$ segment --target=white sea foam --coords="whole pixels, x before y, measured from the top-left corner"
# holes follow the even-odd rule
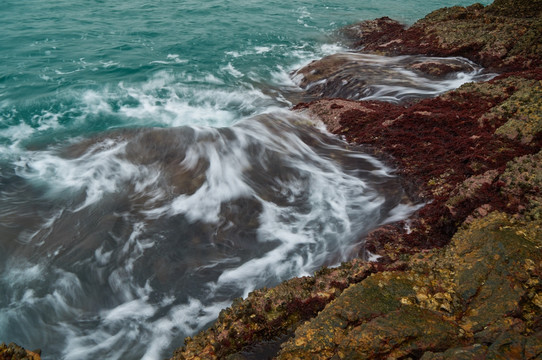
[[[33,281],[39,280],[43,280],[44,270],[44,266],[41,264],[33,264],[23,261],[22,261],[17,265],[9,261],[3,271],[3,278],[6,283],[15,285],[16,286],[21,285],[25,285]]]
[[[421,76],[412,71],[404,69],[397,69],[398,77],[395,82],[391,81],[387,84],[376,84],[370,86],[372,93],[367,96],[359,96],[359,100],[380,100],[396,102],[406,97],[435,96],[457,88],[464,84],[475,80],[480,81],[490,80],[496,74],[481,74],[481,69],[474,68],[469,72],[459,72],[455,74],[451,78],[436,80]],[[403,85],[404,82],[410,82],[410,85]]]
[[[244,76],[230,63],[221,70],[222,74],[203,73],[199,76],[183,73],[175,74],[170,71],[158,71],[143,82],[132,83],[124,82],[106,85],[101,88],[88,89],[60,94],[60,101],[68,103],[71,107],[62,107],[58,110],[42,110],[28,117],[21,117],[16,107],[9,108],[7,101],[2,108],[1,118],[13,124],[0,130],[0,140],[5,141],[0,147],[0,154],[3,158],[14,157],[21,152],[20,145],[27,140],[54,131],[67,131],[85,134],[89,127],[99,127],[106,117],[113,119],[116,123],[108,125],[112,127],[139,126],[160,126],[207,125],[219,127],[230,126],[241,118],[264,111],[269,106],[275,106],[281,102],[249,84],[239,84],[233,87],[227,86],[221,77],[225,74],[240,78]],[[173,53],[169,60],[178,62],[179,58]],[[107,66],[115,66],[107,62]]]
[[[237,78],[240,78],[244,75],[239,70],[235,69],[233,65],[229,61],[228,65],[221,67],[220,70],[228,73]]]
[[[22,286],[39,280],[41,275],[55,279],[49,295],[25,291],[18,292],[17,299],[21,305],[6,316],[11,319],[32,308],[54,308],[60,328],[47,324],[54,334],[69,339],[63,351],[64,358],[97,356],[106,348],[117,349],[107,355],[112,359],[124,357],[133,350],[128,344],[144,337],[151,340],[137,349],[148,359],[158,359],[174,337],[193,333],[217,316],[219,309],[229,304],[232,296],[245,296],[254,289],[274,284],[292,276],[307,275],[323,264],[332,265],[349,258],[368,228],[390,220],[406,216],[416,208],[405,204],[382,218],[381,207],[387,200],[373,188],[372,181],[347,171],[332,158],[337,157],[369,166],[367,173],[378,177],[378,182],[393,178],[390,169],[368,155],[344,150],[342,145],[309,128],[301,130],[295,122],[303,123],[308,120],[284,111],[242,121],[230,128],[187,127],[166,130],[156,129],[127,131],[91,142],[72,153],[53,149],[30,154],[19,161],[18,175],[49,188],[54,200],[67,193],[84,193],[78,201],[70,200],[68,208],[52,213],[28,243],[33,244],[44,239],[46,251],[55,251],[49,261],[55,265],[73,249],[88,246],[79,242],[92,234],[81,234],[81,240],[57,236],[70,221],[76,223],[80,216],[95,216],[110,200],[124,202],[125,197],[133,199],[150,196],[152,201],[144,201],[108,215],[123,229],[118,235],[115,227],[110,228],[80,260],[75,253],[68,257],[85,268],[77,273],[50,265],[43,275],[41,266],[28,266]],[[173,233],[171,239],[163,233],[178,223],[181,218],[201,229],[200,242],[206,228],[215,229],[207,252],[225,246],[242,249],[243,245],[227,234],[245,221],[257,223],[249,247],[256,253],[250,257],[219,252],[216,257],[194,259],[195,265],[177,275],[186,284],[178,299],[160,291],[156,276],[161,276],[161,262],[174,269],[177,264],[167,257],[157,262],[152,261],[156,253],[188,247],[183,234]],[[170,174],[182,170],[189,177],[203,177],[195,191],[176,190]],[[255,207],[243,218],[235,212],[224,214],[225,209],[234,209],[237,200],[249,200]],[[156,156],[145,152],[149,144],[159,155],[154,161],[138,163],[128,149],[136,147],[142,156]],[[91,330],[79,330],[77,313],[90,314]],[[97,313],[89,309],[93,303],[100,303],[103,296],[108,298]],[[90,296],[88,286],[99,286],[101,291]],[[191,274],[208,274],[203,279],[191,280]],[[143,142],[149,135],[156,143]],[[224,226],[229,220],[239,224]],[[335,156],[321,156],[329,151]]]
[[[174,200],[171,205],[170,215],[183,214],[187,216],[191,221],[217,222],[221,204],[228,201],[251,193],[250,189],[243,179],[243,172],[250,165],[247,158],[247,154],[242,151],[243,149],[224,142],[220,144],[218,149],[213,146],[205,146],[205,143],[201,144],[205,148],[198,151],[199,155],[205,154],[209,162],[209,167],[206,173],[206,182],[193,195],[181,195]]]

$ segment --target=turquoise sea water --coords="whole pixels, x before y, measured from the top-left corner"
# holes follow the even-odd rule
[[[344,50],[334,33],[340,26],[386,15],[409,24],[439,6],[468,5],[473,1],[378,0],[317,2],[303,1],[118,1],[104,0],[76,1],[3,0],[0,10],[2,39],[0,43],[0,322],[0,341],[14,341],[28,348],[42,347],[45,359],[158,359],[167,356],[183,339],[207,325],[232,299],[253,290],[348,258],[360,245],[359,239],[373,226],[407,216],[416,207],[403,202],[402,193],[391,169],[365,154],[345,149],[340,140],[305,125],[306,121],[288,112],[298,88],[290,73],[313,59]]]

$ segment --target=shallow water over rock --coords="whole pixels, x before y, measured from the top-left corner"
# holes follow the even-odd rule
[[[427,97],[433,97],[450,90],[454,89],[467,82],[488,80],[496,75],[484,72],[483,68],[464,58],[458,57],[452,57],[398,56],[392,57],[358,53],[338,53],[313,62],[294,73],[294,78],[302,89],[306,91],[305,101],[323,98],[341,98],[355,100],[382,100],[392,102],[396,102]]]
[[[2,243],[3,286],[12,288],[0,299],[3,326],[22,343],[41,343],[48,355],[69,358],[99,357],[122,358],[156,357],[173,338],[187,336],[206,325],[235,297],[246,295],[255,288],[272,285],[291,277],[310,273],[322,265],[331,265],[346,259],[359,250],[363,236],[374,226],[409,215],[416,207],[407,204],[398,180],[385,165],[314,128],[308,119],[285,111],[251,118],[227,128],[189,127],[116,130],[87,140],[28,153],[19,160],[15,173],[3,179],[1,235],[14,237],[18,241]]]

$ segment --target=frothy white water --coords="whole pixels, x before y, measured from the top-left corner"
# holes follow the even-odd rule
[[[5,338],[7,329],[24,343],[52,344],[44,349],[51,357],[89,359],[98,357],[159,359],[180,344],[171,343],[202,328],[236,297],[245,296],[256,288],[273,285],[290,277],[309,274],[322,265],[332,265],[351,257],[369,229],[390,219],[406,217],[416,208],[402,202],[403,195],[397,180],[388,168],[374,158],[345,148],[345,144],[318,131],[305,118],[283,111],[247,119],[227,128],[191,127],[120,130],[99,137],[41,151],[27,151],[17,162],[17,180],[3,197],[31,188],[26,206],[27,218],[2,217],[1,232],[18,231],[19,243],[10,245],[6,254],[11,259],[30,259],[20,263],[6,262],[2,286],[11,288],[0,304],[2,310],[0,336]]]
[[[66,91],[58,94],[53,105],[46,102],[39,107],[7,104],[0,109],[0,122],[3,126],[0,130],[0,159],[13,158],[19,155],[27,142],[42,138],[50,140],[53,136],[70,139],[76,136],[87,136],[89,131],[102,131],[113,128],[150,126],[169,127],[192,125],[221,127],[230,126],[242,118],[257,114],[274,106],[286,107],[290,104],[277,93],[264,92],[254,86],[251,80],[232,66],[225,68],[217,74],[203,73],[196,75],[183,72],[178,73],[168,70],[159,70],[143,82],[121,82],[97,88]],[[233,75],[243,77],[235,82],[227,80]],[[177,61],[178,57],[172,57],[172,61]]]
[[[2,105],[2,119],[12,125],[0,131],[0,155],[12,168],[0,171],[0,236],[12,240],[0,243],[1,289],[10,289],[0,296],[0,337],[24,344],[41,344],[46,358],[73,359],[159,359],[168,355],[184,337],[204,328],[232,299],[264,286],[271,286],[290,277],[309,274],[322,265],[335,265],[359,252],[365,233],[377,225],[406,218],[418,207],[404,202],[399,182],[384,164],[315,129],[308,119],[278,109],[292,103],[287,94],[299,94],[301,90],[287,67],[269,69],[269,77],[253,72],[241,73],[234,60],[252,56],[264,56],[276,50],[275,45],[229,55],[233,60],[213,74],[190,75],[163,70],[156,72],[143,82],[126,82],[60,95],[65,103],[21,119],[19,110],[6,103]],[[368,57],[364,61],[370,64],[375,81],[364,96],[394,101],[406,96],[426,96],[477,77],[468,72],[437,82],[403,66],[408,60]],[[65,132],[67,140],[28,146],[29,140]],[[85,129],[94,124],[102,136],[73,138],[73,129]],[[305,64],[316,53],[301,46],[289,54]],[[186,63],[177,55],[170,54],[161,65]],[[379,69],[398,74],[398,78],[383,76]],[[320,48],[321,53],[337,51],[334,46]],[[224,85],[234,78],[236,87]],[[121,128],[104,134],[101,129]]]

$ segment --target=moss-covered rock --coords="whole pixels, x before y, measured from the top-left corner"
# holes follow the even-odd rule
[[[542,225],[537,222],[516,222],[503,213],[494,213],[478,220],[457,232],[448,248],[412,258],[409,271],[380,273],[371,276],[346,290],[314,319],[298,328],[294,338],[284,344],[278,359],[358,359],[420,357],[427,351],[426,359],[450,358],[465,348],[473,355],[511,356],[517,351],[525,351],[527,344],[534,358],[542,353],[539,333],[541,329],[536,320],[542,315],[542,309],[537,299],[541,294],[540,276],[542,269]]]
[[[527,155],[519,157],[508,163],[506,169],[500,178],[504,183],[502,190],[509,198],[513,199],[524,198],[525,202],[524,216],[531,220],[539,221],[542,220],[542,151],[535,154]]]
[[[542,131],[542,81],[538,80],[534,80],[513,78],[512,87],[509,91],[513,91],[512,95],[498,106],[493,108],[490,112],[483,117],[482,120],[493,122],[499,122],[506,121],[496,131],[497,134],[513,139],[517,139],[524,143],[531,143],[536,135]],[[514,92],[513,88],[517,89]]]
[[[351,284],[360,282],[371,274],[387,269],[396,269],[403,268],[406,264],[399,262],[387,265],[366,262],[356,259],[337,268],[324,268],[317,272],[314,277],[294,278],[270,289],[261,289],[253,292],[245,299],[238,299],[233,302],[232,306],[222,311],[213,326],[191,338],[185,339],[185,346],[177,350],[172,359],[223,359],[229,356],[233,359],[243,357],[239,354],[235,355],[239,351],[255,344],[279,338],[295,329],[300,323],[314,316]]]
[[[542,13],[542,0],[495,0],[492,4],[487,7],[487,12],[490,13],[501,16],[518,17],[540,17]]]
[[[13,343],[7,345],[4,343],[0,343],[0,360],[40,360],[41,358],[40,356],[41,350],[37,350],[31,351],[24,349],[24,348]]]
[[[465,8],[458,6],[436,10],[407,29],[401,29],[398,24],[392,24],[386,19],[384,29],[393,29],[386,36],[382,36],[382,26],[367,26],[365,22],[358,25],[358,31],[354,31],[354,26],[350,26],[347,35],[358,37],[356,45],[367,51],[388,55],[409,54],[421,54],[435,56],[463,56],[491,68],[505,70],[534,68],[541,64],[542,42],[540,35],[542,27],[541,11],[542,7],[541,1],[521,1],[501,0],[487,7],[477,4]]]

